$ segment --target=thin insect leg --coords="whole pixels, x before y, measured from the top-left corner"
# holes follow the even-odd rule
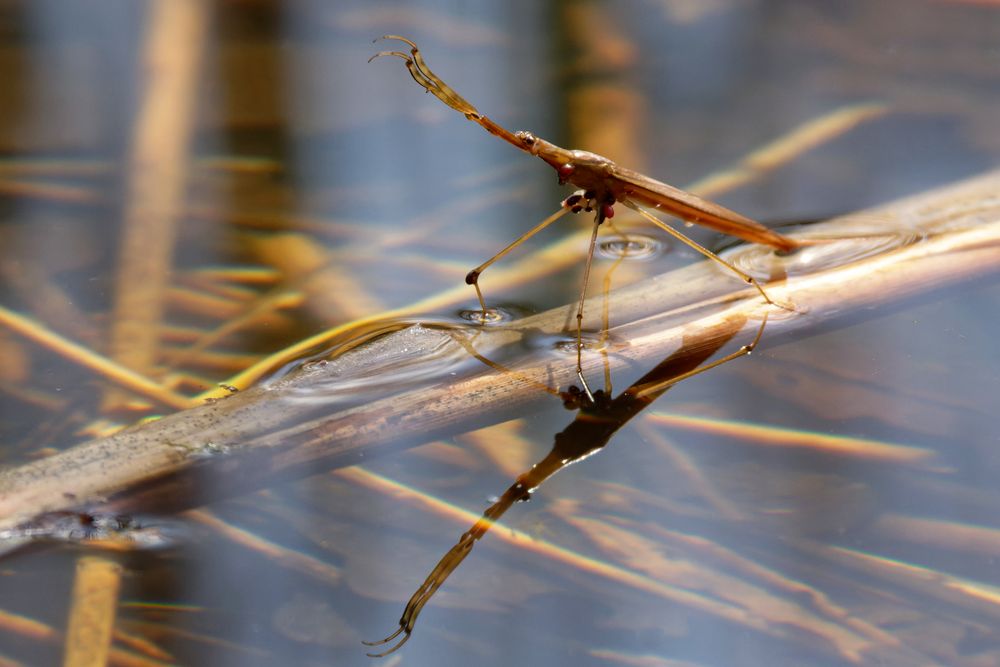
[[[425,92],[433,92],[437,97],[436,85],[421,71],[411,55],[404,52],[393,50],[384,50],[376,53],[369,58],[367,62],[370,63],[379,58],[388,56],[402,59],[409,72],[413,78],[421,87],[425,88]],[[372,41],[377,43],[378,39]]]
[[[753,340],[748,344],[744,345],[737,350],[717,360],[699,367],[691,371],[684,373],[665,381],[652,383],[645,385],[634,385],[627,390],[634,398],[639,399],[654,393],[662,391],[671,386],[696,375],[703,373],[743,356],[751,354],[758,344],[762,336],[768,318],[766,311]]]
[[[517,238],[488,260],[475,268],[467,274],[465,282],[475,288],[484,317],[486,316],[487,309],[483,295],[478,283],[479,278],[484,270],[524,242],[543,230],[570,210],[564,206],[534,227]]]
[[[527,151],[526,146],[516,135],[479,112],[475,107],[439,78],[429,67],[424,60],[416,44],[407,38],[395,35],[386,35],[378,39],[386,39],[402,41],[411,47],[410,54],[397,51],[383,51],[370,58],[368,62],[382,56],[394,56],[403,59],[409,72],[417,83],[448,106],[464,115],[467,119],[476,123],[492,134],[506,141],[520,150]]]
[[[599,342],[604,368],[605,392],[609,396],[612,392],[611,374],[607,348],[608,336],[610,325],[610,319],[609,312],[610,300],[609,296],[612,276],[615,271],[625,259],[626,254],[621,254],[613,263],[604,274],[602,289],[602,330]],[[612,231],[621,237],[626,248],[630,242],[628,236],[617,228],[612,221],[606,220]]]
[[[466,339],[465,337],[454,332],[450,332],[454,340],[465,349],[468,354],[482,363],[504,375],[512,376],[517,378],[526,385],[528,385],[557,397],[562,396],[559,390],[546,384],[537,381],[533,378],[520,372],[504,366],[487,358],[476,351],[472,341]]]
[[[380,57],[389,56],[397,57],[403,60],[413,80],[426,90],[434,95],[448,106],[464,114],[472,120],[477,120],[480,116],[475,108],[449,88],[442,90],[428,75],[409,54],[403,52],[391,50],[387,51],[381,51],[372,56],[368,63]]]
[[[611,284],[611,273],[615,267],[613,265],[604,275],[602,282],[601,332],[598,342],[598,346],[600,355],[602,360],[604,379],[604,388],[605,394],[610,395],[612,391],[610,363],[608,352],[608,334],[610,318],[609,313],[609,296]],[[621,261],[621,257],[616,262]]]
[[[609,396],[612,392],[611,374],[607,348],[608,344],[608,334],[610,318],[609,313],[609,304],[610,300],[609,296],[611,283],[611,274],[617,264],[621,259],[620,257],[613,266],[605,273],[602,286],[602,331],[599,340],[600,353],[603,361],[604,381],[604,390]]]
[[[362,642],[367,645],[375,646],[387,643],[398,637],[400,633],[405,633],[404,639],[387,651],[379,654],[369,654],[373,657],[382,657],[397,650],[410,636],[420,613],[429,600],[451,574],[465,559],[476,542],[486,533],[496,520],[514,501],[509,500],[498,510],[501,500],[484,514],[471,529],[462,535],[458,542],[442,558],[409,600],[401,617],[399,629],[387,638],[376,642]]]
[[[478,110],[432,72],[426,64],[416,44],[407,38],[394,35],[385,35],[373,41],[386,40],[397,40],[408,44],[411,48],[410,54],[397,51],[383,51],[370,58],[368,62],[382,56],[395,56],[405,60],[407,68],[417,83],[433,94],[450,107],[474,120],[480,117]]]
[[[362,640],[362,644],[369,646],[378,646],[386,644],[390,642],[403,633],[406,628],[401,622],[400,627],[390,635],[381,640],[371,642]],[[405,637],[387,651],[380,653],[367,653],[367,657],[383,657],[399,649],[410,638],[410,633],[407,633]]]
[[[582,365],[582,351],[583,347],[582,334],[582,322],[587,289],[599,228],[605,218],[604,207],[600,206],[597,210],[590,240],[576,316],[577,355],[576,371],[584,391],[590,401],[594,403],[594,397],[583,374]]]
[[[410,55],[399,51],[381,51],[372,56],[368,63],[380,57],[389,56],[397,57],[403,60],[407,69],[414,81],[424,88],[426,92],[430,92],[443,102],[450,107],[463,113],[468,117],[474,116],[478,117],[478,112],[470,105],[459,97],[456,101],[447,92],[441,90],[420,68]]]
[[[479,119],[481,115],[476,108],[442,80],[431,70],[424,60],[422,54],[416,44],[410,40],[401,36],[387,35],[381,39],[394,39],[402,41],[410,45],[413,61],[425,78],[431,82],[441,94],[437,96],[454,109],[464,114],[472,120]]]
[[[794,308],[773,301],[755,278],[717,255],[676,230],[666,223],[646,211],[631,201],[626,199],[622,203],[635,211],[651,222],[691,248],[732,271],[757,290],[767,303],[781,308],[795,312]]]
[[[383,657],[394,652],[407,642],[411,635],[419,614],[427,603],[455,569],[461,564],[471,551],[476,542],[482,538],[494,524],[515,502],[528,499],[530,495],[527,485],[519,479],[516,483],[509,487],[497,502],[493,504],[444,556],[409,600],[400,619],[399,628],[386,638],[375,642],[362,641],[366,646],[379,646],[391,642],[403,633],[403,639],[384,652],[366,654],[370,657]]]

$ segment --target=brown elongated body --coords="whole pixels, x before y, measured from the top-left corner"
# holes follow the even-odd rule
[[[782,235],[747,217],[697,196],[618,165],[608,158],[586,151],[565,149],[525,131],[511,132],[484,115],[430,70],[415,43],[407,38],[395,35],[385,35],[379,39],[398,40],[410,46],[410,52],[382,51],[371,57],[368,62],[382,56],[393,56],[402,59],[412,78],[427,91],[489,132],[516,147],[540,158],[555,169],[562,184],[570,183],[581,189],[563,201],[559,210],[516,239],[488,260],[468,273],[465,281],[474,287],[480,304],[482,321],[487,322],[492,318],[479,285],[479,278],[485,269],[562,216],[565,212],[596,211],[585,266],[581,293],[576,314],[577,375],[586,397],[593,402],[594,396],[582,372],[582,325],[585,296],[599,228],[605,219],[613,217],[615,203],[622,203],[688,246],[729,269],[755,288],[768,304],[791,309],[773,302],[756,279],[674,229],[641,207],[646,206],[669,213],[687,222],[698,224],[752,242],[765,244],[781,251],[790,251],[801,246],[800,242]]]
[[[774,231],[752,219],[683,190],[612,163],[612,182],[620,188],[624,197],[615,196],[617,201],[628,199],[682,219],[751,242],[761,243],[783,251],[790,251],[800,246],[797,241]]]
[[[524,131],[514,135],[523,142],[527,150],[554,167],[567,182],[595,195],[594,199],[603,202],[623,202],[630,201],[653,208],[686,221],[752,242],[762,243],[783,251],[792,250],[800,245],[795,240],[784,236],[749,218],[708,200],[619,165],[607,158],[587,151],[564,149]]]
[[[402,58],[415,81],[450,107],[462,113],[470,120],[519,149],[537,156],[557,170],[561,183],[569,183],[583,190],[587,200],[602,206],[612,206],[617,202],[632,202],[659,210],[686,221],[752,242],[761,243],[787,252],[802,245],[795,240],[777,233],[758,222],[713,202],[619,165],[605,157],[588,151],[565,149],[525,131],[513,133],[484,115],[432,72],[426,64],[416,44],[407,38],[395,35],[385,35],[381,39],[399,40],[411,46],[410,54],[398,51],[382,51],[371,58],[389,55]],[[599,209],[599,213],[610,213],[611,209]]]

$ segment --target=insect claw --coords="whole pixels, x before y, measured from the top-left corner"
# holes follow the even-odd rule
[[[410,46],[413,49],[417,49],[417,45],[412,41],[407,38],[398,35],[388,34],[387,35],[383,35],[373,40],[373,44],[379,41],[388,40],[394,40],[403,42]]]
[[[380,56],[387,55],[395,56],[403,59],[409,72],[414,80],[428,92],[432,93],[440,100],[451,108],[464,114],[467,118],[476,122],[480,122],[481,116],[476,108],[445,83],[427,66],[416,43],[404,37],[396,35],[384,35],[373,41],[386,40],[395,40],[403,42],[411,47],[409,54],[398,51],[383,51],[372,57],[369,62]]]
[[[362,640],[361,643],[367,646],[378,646],[383,645],[391,641],[404,631],[405,627],[406,626],[401,623],[398,629],[387,637],[380,640],[374,641],[370,641]]]
[[[412,62],[412,58],[407,54],[402,52],[396,51],[380,51],[369,58],[367,62],[370,63],[376,59],[380,57],[387,56],[393,56],[398,57],[409,63]]]
[[[401,624],[398,630],[384,639],[378,641],[370,642],[362,640],[362,644],[369,646],[378,646],[386,644],[405,632],[405,636],[397,643],[385,651],[378,653],[366,653],[367,657],[377,658],[384,657],[394,652],[400,648],[408,641],[411,636],[411,631],[406,628],[406,626]]]

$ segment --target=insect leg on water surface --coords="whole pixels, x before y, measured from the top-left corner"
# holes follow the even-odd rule
[[[475,545],[513,504],[529,500],[534,490],[562,469],[594,454],[609,442],[614,433],[642,411],[673,385],[751,353],[760,341],[767,319],[766,311],[753,339],[735,351],[709,363],[704,362],[715,352],[711,347],[693,352],[682,350],[664,360],[618,396],[612,397],[601,391],[596,392],[597,400],[579,402],[577,417],[562,431],[554,437],[554,445],[548,455],[519,476],[440,560],[407,602],[396,630],[381,640],[362,642],[369,647],[390,646],[382,652],[369,653],[369,657],[384,657],[401,648],[410,638],[420,613],[434,595],[471,552]]]
[[[471,121],[519,149],[538,157],[555,169],[561,184],[571,184],[581,189],[564,201],[559,211],[545,219],[467,275],[466,282],[475,288],[484,322],[490,318],[479,282],[482,272],[493,263],[561,217],[566,212],[594,211],[595,215],[576,315],[577,362],[576,371],[587,398],[594,400],[582,370],[582,327],[584,302],[598,231],[603,222],[614,215],[615,203],[621,203],[706,257],[725,266],[757,290],[766,302],[787,309],[791,308],[774,302],[755,278],[678,232],[642,207],[647,206],[699,225],[752,242],[761,243],[786,253],[800,247],[801,242],[780,234],[753,220],[719,205],[619,165],[607,158],[587,151],[565,149],[525,131],[511,132],[483,114],[430,70],[416,44],[407,38],[396,35],[385,35],[379,39],[401,41],[410,47],[409,52],[388,50],[375,54],[368,62],[387,55],[402,59],[411,76],[419,85]]]

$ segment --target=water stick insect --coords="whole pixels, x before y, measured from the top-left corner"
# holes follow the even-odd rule
[[[767,303],[788,309],[771,299],[756,279],[681,233],[643,208],[650,207],[683,220],[752,242],[764,244],[784,253],[798,248],[804,243],[780,234],[751,219],[708,200],[621,166],[607,158],[588,151],[565,149],[525,131],[511,132],[481,113],[429,69],[414,41],[397,35],[386,35],[378,39],[401,41],[410,47],[409,52],[388,50],[375,54],[368,62],[385,55],[401,58],[413,79],[428,92],[478,125],[519,149],[540,158],[556,170],[560,184],[570,184],[580,189],[562,202],[560,209],[513,241],[492,257],[468,273],[465,281],[475,288],[484,322],[489,320],[490,315],[478,281],[484,270],[568,212],[595,212],[584,272],[583,283],[576,311],[576,372],[586,396],[593,402],[593,395],[584,376],[582,366],[582,324],[586,291],[599,228],[604,221],[614,216],[616,203],[624,205],[686,245],[727,268],[756,289]]]

